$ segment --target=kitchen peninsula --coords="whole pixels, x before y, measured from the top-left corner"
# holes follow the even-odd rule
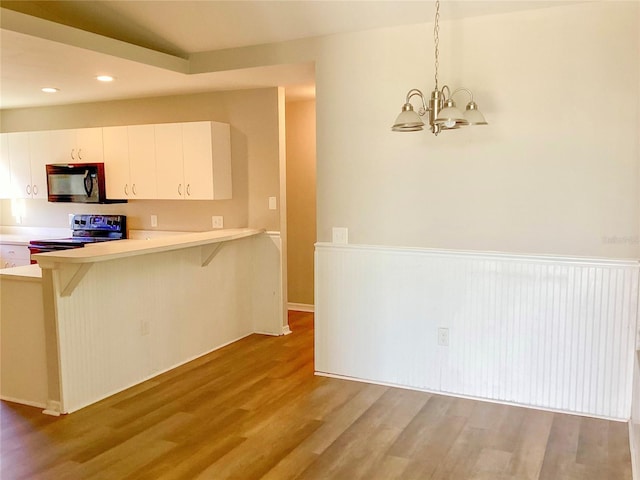
[[[286,333],[282,296],[280,262],[280,236],[257,229],[242,228],[192,233],[148,239],[112,241],[77,249],[34,255],[43,272],[41,281],[45,339],[47,382],[46,413],[55,415],[72,412],[253,333],[276,335]],[[10,299],[3,297],[3,310]]]

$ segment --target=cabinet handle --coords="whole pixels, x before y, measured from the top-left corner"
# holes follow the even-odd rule
[[[78,149],[78,159],[81,160],[82,160],[81,149]]]
[[[124,188],[124,192],[127,197],[128,195],[128,184],[125,184]]]
[[[189,197],[190,195],[190,184],[187,184],[186,188],[186,192]]]
[[[27,195],[31,195],[31,186],[29,185],[26,186],[26,191]]]
[[[137,195],[135,187],[135,184],[132,184],[132,191],[133,195]]]
[[[71,152],[71,159],[74,160],[75,160],[75,156],[74,155],[75,149],[72,149]]]
[[[38,195],[38,190],[37,185],[33,185],[32,190],[34,195]]]
[[[181,188],[182,184],[179,184],[178,187],[178,195],[181,196],[182,196],[182,193]]]

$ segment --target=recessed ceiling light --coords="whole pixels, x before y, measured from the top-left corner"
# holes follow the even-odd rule
[[[50,87],[44,87],[40,90],[43,92],[48,93],[55,93],[59,91],[59,89],[58,88]]]
[[[96,77],[97,80],[103,82],[112,82],[114,79],[114,77],[107,75],[100,75]]]

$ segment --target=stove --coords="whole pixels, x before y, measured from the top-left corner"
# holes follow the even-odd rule
[[[56,239],[34,240],[29,242],[29,249],[31,254],[42,253],[77,248],[81,248],[88,244],[107,241],[118,240],[126,238],[126,216],[120,215],[108,215],[80,214],[73,216],[72,223],[72,237],[66,238]],[[30,263],[36,263],[33,259]]]

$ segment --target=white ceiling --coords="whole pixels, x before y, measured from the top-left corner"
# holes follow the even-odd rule
[[[140,1],[91,1],[58,1],[2,2],[2,6],[68,25],[63,28],[73,33],[77,28],[167,54],[179,62],[193,53],[279,42],[296,39],[405,24],[433,21],[434,1],[293,1]],[[314,68],[309,64],[265,67],[191,75],[128,59],[123,55],[101,53],[81,43],[82,47],[62,41],[52,41],[47,22],[21,20],[19,29],[10,20],[16,16],[3,9],[0,51],[0,109],[154,96],[216,90],[278,86],[286,86],[288,97],[299,98],[313,96]],[[567,3],[563,1],[484,1],[480,0],[454,1],[443,0],[440,17],[444,20],[479,15],[495,14]],[[118,81],[102,85],[93,78],[100,73],[112,73]],[[54,94],[44,94],[39,89],[44,86],[55,86],[61,90]]]

